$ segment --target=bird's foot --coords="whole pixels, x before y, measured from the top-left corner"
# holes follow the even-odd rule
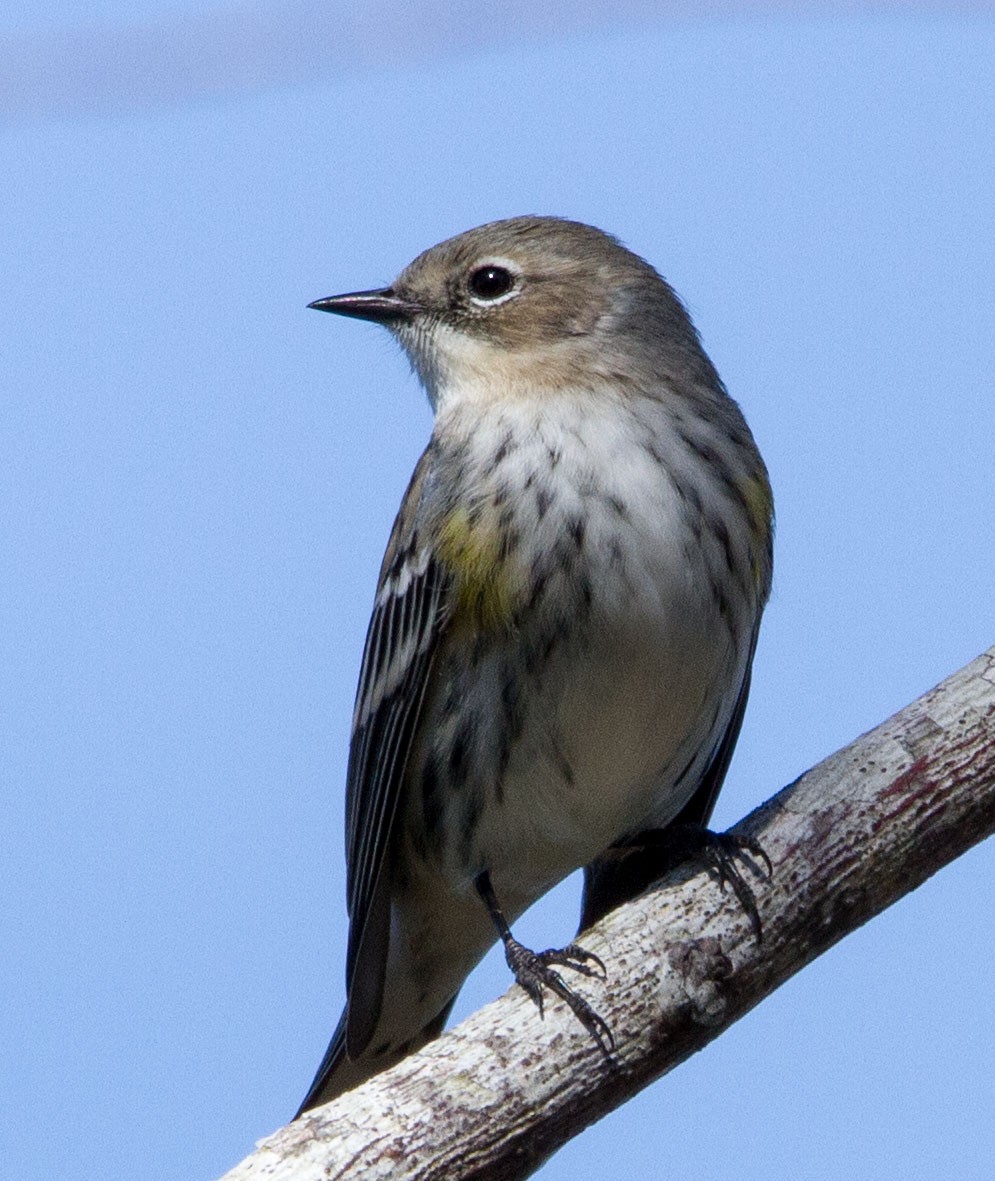
[[[610,1058],[615,1045],[614,1038],[607,1023],[586,1000],[568,986],[555,968],[560,967],[568,968],[588,977],[606,978],[606,969],[599,957],[573,943],[562,949],[551,949],[537,953],[525,947],[510,935],[505,940],[506,960],[517,982],[533,1000],[542,1016],[544,1011],[544,989],[548,989],[566,1003],[606,1056]]]
[[[675,862],[691,859],[699,861],[715,878],[723,892],[727,885],[731,888],[748,919],[757,943],[762,943],[762,926],[754,892],[740,867],[740,861],[757,878],[772,878],[773,868],[769,857],[756,838],[743,834],[719,833],[699,825],[679,824],[660,830],[650,830],[639,834],[633,841],[634,848],[664,847]]]
[[[490,915],[505,948],[506,961],[517,982],[534,1001],[542,1017],[544,1005],[543,990],[547,988],[567,1004],[609,1061],[614,1061],[611,1055],[615,1042],[610,1028],[585,999],[573,991],[554,968],[565,967],[588,977],[606,978],[606,969],[599,957],[573,943],[560,950],[552,949],[537,953],[527,948],[515,939],[500,907],[487,871],[481,871],[475,880],[475,886]]]
[[[753,889],[740,868],[740,861],[757,877],[772,877],[773,869],[770,859],[760,844],[752,837],[723,833],[716,833],[706,829],[700,829],[702,836],[701,857],[724,891],[727,885],[731,887],[750,923],[756,941],[759,945],[763,939],[762,925]]]

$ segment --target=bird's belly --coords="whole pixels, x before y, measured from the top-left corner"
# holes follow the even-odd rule
[[[682,625],[669,628],[645,618],[636,626],[618,626],[564,645],[561,658],[550,658],[531,690],[504,764],[499,754],[510,723],[501,660],[484,657],[462,687],[460,714],[495,720],[491,732],[478,721],[476,746],[465,755],[466,771],[458,777],[439,760],[437,789],[444,798],[432,822],[427,824],[417,776],[412,779],[395,895],[386,1013],[411,1011],[432,1016],[447,1002],[497,935],[473,884],[485,869],[510,923],[547,890],[624,835],[668,822],[685,801],[673,782],[707,739],[728,671],[731,645],[714,628],[711,641]],[[445,701],[435,700],[427,713],[438,734],[448,734]],[[377,1036],[395,1036],[386,1024]]]
[[[634,643],[617,642],[599,658],[575,666],[569,682],[547,713],[537,709],[534,724],[528,726],[505,777],[503,800],[483,809],[478,825],[473,860],[494,868],[495,887],[535,897],[628,833],[668,823],[680,809],[691,787],[674,789],[675,780],[707,738],[719,693],[719,653],[703,653],[699,645],[683,653],[633,637]]]
[[[519,669],[510,695],[508,662],[499,645],[484,654],[456,693],[460,717],[475,720],[458,733],[446,719],[444,704],[433,703],[431,724],[442,742],[433,775],[439,790],[433,829],[422,812],[414,826],[425,825],[424,846],[456,893],[471,891],[475,876],[486,868],[509,914],[520,911],[560,880],[626,834],[665,824],[680,810],[695,782],[674,786],[684,768],[710,739],[734,675],[736,656],[730,633],[714,615],[698,579],[685,579],[669,589],[658,579],[650,595],[611,596],[621,606],[615,616],[595,597],[589,617],[564,629],[558,644],[532,672]],[[453,777],[453,746],[460,747],[460,776]],[[534,637],[524,634],[517,642],[527,648]],[[461,745],[459,733],[473,736]]]

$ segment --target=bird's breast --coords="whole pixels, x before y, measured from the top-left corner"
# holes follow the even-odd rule
[[[452,616],[435,661],[409,784],[410,831],[418,848],[451,880],[468,885],[481,869],[498,867],[505,886],[532,897],[630,831],[670,820],[685,801],[675,786],[687,764],[713,740],[745,665],[751,611],[745,599],[735,618],[724,618],[714,583],[722,574],[708,548],[704,494],[681,492],[692,471],[661,423],[659,431],[587,408],[583,414],[534,413],[524,421],[505,415],[478,425],[449,459],[436,529],[436,551],[454,580]]]

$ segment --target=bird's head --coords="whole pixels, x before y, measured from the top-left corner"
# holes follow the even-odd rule
[[[677,296],[651,266],[600,229],[553,217],[520,217],[486,224],[440,243],[415,258],[389,287],[328,297],[309,305],[317,309],[382,323],[394,333],[407,352],[434,405],[442,403],[452,389],[500,390],[500,395],[614,382],[645,369],[659,377],[662,349],[700,354],[697,336]]]

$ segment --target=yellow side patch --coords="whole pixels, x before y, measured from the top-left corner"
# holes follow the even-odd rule
[[[457,583],[456,604],[457,614],[471,617],[482,628],[493,628],[507,624],[512,618],[514,596],[508,563],[502,555],[500,539],[497,529],[478,520],[473,523],[465,509],[456,509],[442,522],[437,541],[437,552],[440,560],[455,578]]]
[[[771,539],[773,508],[773,497],[769,482],[766,477],[757,475],[749,478],[741,484],[741,492],[749,517],[749,522],[754,543],[752,565],[753,578],[758,587],[763,577],[763,566],[767,564],[759,557],[758,552],[766,554],[769,548]]]

